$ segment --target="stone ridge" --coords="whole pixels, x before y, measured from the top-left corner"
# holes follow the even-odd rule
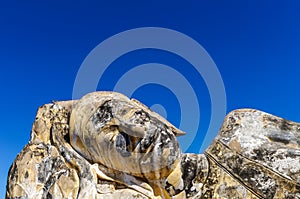
[[[204,154],[192,154],[182,153],[178,147],[176,136],[185,134],[180,130],[136,100],[131,100],[121,94],[112,92],[96,92],[87,95],[78,101],[63,101],[44,105],[39,108],[32,128],[30,141],[17,156],[10,169],[7,182],[6,199],[53,198],[83,199],[88,198],[98,199],[103,198],[166,198],[183,199],[187,198],[216,199],[251,199],[255,198],[278,199],[300,199],[300,124],[296,123],[253,109],[244,109],[233,111],[227,115],[218,135],[208,148]]]

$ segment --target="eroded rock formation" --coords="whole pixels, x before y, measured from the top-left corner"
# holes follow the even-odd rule
[[[11,167],[8,177],[6,198],[75,198],[175,198],[218,198],[223,199],[266,198],[291,199],[300,197],[300,124],[285,120],[260,111],[248,109],[237,110],[228,114],[218,135],[204,154],[185,154],[181,152],[176,137],[184,133],[136,100],[131,100],[119,93],[105,92],[97,92],[86,95],[80,101],[63,101],[45,105],[39,108],[31,133],[31,139],[18,156]]]

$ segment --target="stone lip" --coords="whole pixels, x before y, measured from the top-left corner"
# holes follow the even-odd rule
[[[30,141],[17,156],[9,171],[7,183],[6,198],[10,199],[15,198],[115,198],[231,198],[300,198],[300,124],[253,109],[241,109],[230,112],[226,117],[219,133],[204,154],[180,154],[174,164],[170,165],[169,172],[161,170],[166,175],[161,175],[157,178],[152,178],[148,175],[137,176],[122,170],[117,170],[87,158],[73,148],[70,142],[70,117],[72,110],[78,101],[62,101],[44,105],[39,108],[32,128]],[[133,107],[146,107],[136,100],[131,100]],[[181,131],[170,125],[171,129],[181,135]],[[160,122],[166,123],[165,119],[157,117]],[[110,95],[119,96],[120,94],[109,92]]]

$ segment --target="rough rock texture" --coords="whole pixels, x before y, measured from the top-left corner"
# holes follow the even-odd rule
[[[239,199],[261,198],[294,199],[300,198],[300,124],[285,120],[257,110],[245,109],[233,111],[225,118],[224,123],[218,135],[204,154],[185,154],[181,153],[176,136],[185,134],[167,121],[137,101],[129,99],[121,94],[108,92],[96,92],[87,95],[78,101],[57,102],[40,107],[33,125],[30,142],[25,146],[12,165],[8,177],[6,198],[69,198],[91,198],[95,199],[106,198],[172,198],[176,199],[193,198]]]
[[[220,165],[219,168],[228,173],[240,184],[239,186],[243,185],[244,189],[239,189],[235,186],[236,191],[239,190],[240,198],[246,198],[250,194],[252,198],[284,198],[288,199],[295,198],[300,198],[300,124],[285,120],[281,118],[255,110],[245,109],[241,110],[237,110],[231,113],[226,117],[223,125],[217,137],[207,150],[205,154],[212,163]],[[221,190],[224,190],[224,197],[229,199],[228,190],[233,188],[231,186],[224,189],[223,185],[211,184],[211,189],[221,195]],[[249,190],[252,193],[246,194],[245,189]],[[220,183],[226,184],[224,181]]]

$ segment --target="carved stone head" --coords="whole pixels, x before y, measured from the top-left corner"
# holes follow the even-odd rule
[[[88,160],[93,163],[99,163],[111,169],[125,172],[135,176],[142,177],[149,179],[159,179],[168,175],[174,168],[178,164],[181,153],[177,140],[175,136],[185,134],[163,118],[136,100],[132,100],[121,94],[113,92],[95,92],[86,95],[76,103],[72,111],[70,121],[70,142],[73,148]]]

